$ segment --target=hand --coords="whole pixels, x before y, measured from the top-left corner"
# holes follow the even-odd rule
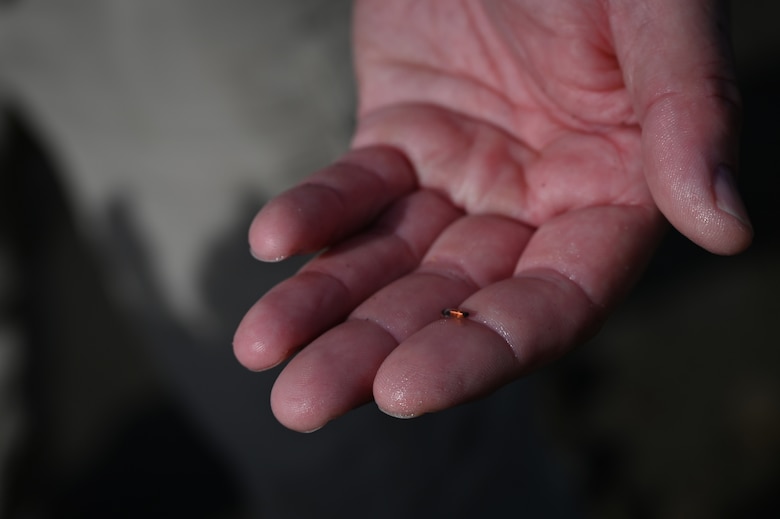
[[[515,2],[358,0],[355,10],[355,59],[360,98],[357,129],[352,152],[266,205],[254,220],[249,236],[254,255],[268,262],[328,247],[292,278],[276,286],[249,311],[237,331],[234,345],[237,358],[251,370],[268,369],[297,353],[281,373],[270,396],[274,413],[285,426],[308,432],[372,399],[391,416],[410,417],[450,407],[483,395],[557,357],[594,334],[607,315],[641,273],[665,228],[663,216],[692,240],[715,253],[733,254],[747,247],[753,233],[731,177],[737,162],[739,103],[716,1],[527,0]],[[469,311],[466,319],[445,319],[439,312],[447,306]]]

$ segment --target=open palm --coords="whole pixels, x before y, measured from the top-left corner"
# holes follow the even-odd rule
[[[596,332],[609,311],[641,273],[664,227],[662,214],[693,240],[716,253],[734,253],[747,246],[752,232],[729,175],[736,162],[737,99],[712,2],[539,0],[508,2],[358,1],[355,12],[355,53],[360,99],[358,127],[351,152],[262,208],[249,233],[255,256],[269,261],[329,247],[292,278],[275,287],[250,310],[235,335],[235,354],[250,369],[268,369],[297,353],[281,373],[272,392],[272,407],[278,419],[293,430],[310,431],[372,398],[390,415],[410,417],[456,405],[484,394],[563,353]],[[468,311],[467,319],[446,319],[439,312],[447,306]]]

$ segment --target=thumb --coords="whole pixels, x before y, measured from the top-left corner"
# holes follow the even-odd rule
[[[642,130],[643,163],[648,186],[659,209],[680,232],[709,251],[720,254],[734,254],[746,248],[752,239],[753,231],[745,207],[735,187],[741,106],[731,57],[725,11],[717,0],[649,0],[645,2],[612,0],[610,16],[617,52]]]

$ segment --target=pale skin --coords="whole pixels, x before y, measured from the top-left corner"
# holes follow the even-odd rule
[[[354,30],[355,62],[359,93],[358,124],[351,150],[336,162],[265,205],[250,228],[250,249],[259,260],[274,261],[327,248],[294,276],[265,294],[245,316],[234,337],[235,356],[250,370],[265,370],[289,359],[271,393],[272,410],[279,421],[293,430],[312,431],[372,399],[385,413],[405,418],[442,410],[482,396],[556,358],[592,336],[643,271],[668,221],[694,242],[715,254],[734,254],[748,247],[753,232],[730,173],[736,171],[739,104],[718,4],[711,0],[535,0],[501,1],[359,0],[355,7]],[[444,319],[442,308],[463,308],[468,318]]]

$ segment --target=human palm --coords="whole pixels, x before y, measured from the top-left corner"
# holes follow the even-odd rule
[[[751,230],[726,172],[736,162],[734,120],[739,112],[715,31],[717,17],[709,2],[677,4],[669,0],[642,3],[644,12],[629,2],[527,0],[514,2],[358,1],[355,12],[355,55],[360,101],[353,151],[263,207],[249,233],[255,256],[269,261],[327,248],[292,278],[272,289],[249,312],[236,333],[235,350],[240,361],[251,369],[267,369],[296,354],[280,375],[272,392],[272,407],[278,419],[292,429],[309,431],[373,398],[385,412],[406,418],[443,409],[482,395],[567,351],[597,331],[600,323],[641,272],[654,249],[664,224],[661,212],[685,234],[716,253],[733,253],[747,246]],[[469,312],[467,319],[443,319],[440,310],[452,306]],[[693,35],[680,34],[677,22],[691,24]]]

